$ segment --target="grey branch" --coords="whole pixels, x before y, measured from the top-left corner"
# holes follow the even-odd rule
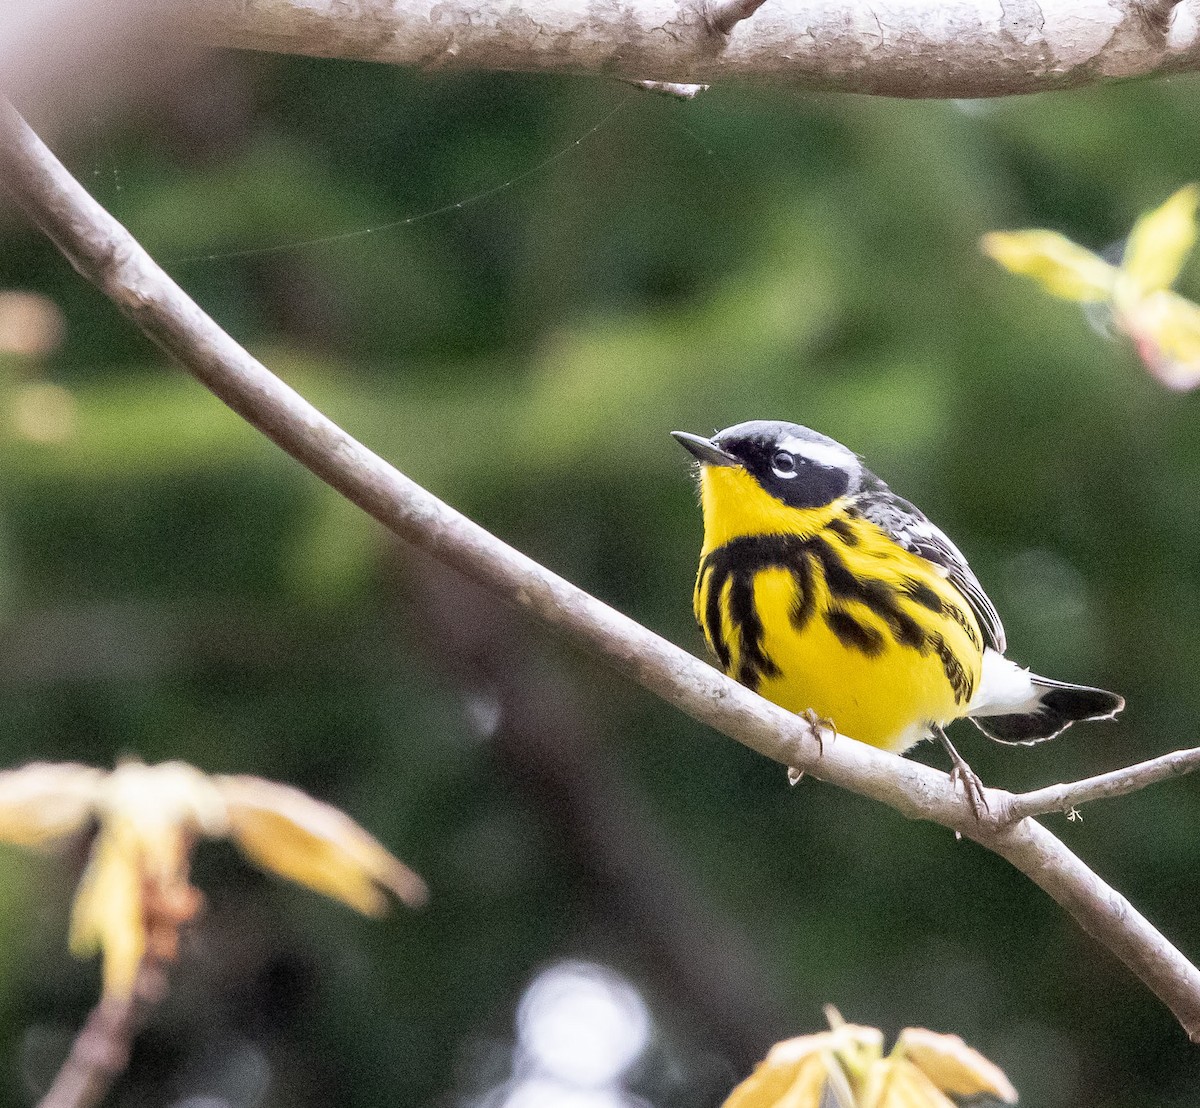
[[[563,0],[554,4],[524,4],[510,0],[186,0],[186,35],[219,46],[376,61],[430,70],[479,69],[572,73],[691,85],[739,79],[770,80],[801,88],[912,97],[975,98],[1076,87],[1111,79],[1200,69],[1200,0],[1043,0],[1039,3],[999,3],[991,0],[773,0],[754,11],[761,0]]]
[[[193,302],[116,220],[94,201],[6,102],[0,102],[0,183],[82,274],[96,285],[149,336],[230,407],[315,474],[399,536],[507,600],[687,714],[769,758],[888,805],[909,818],[929,820],[958,831],[1010,861],[1068,911],[1079,924],[1120,959],[1172,1010],[1190,1036],[1200,1042],[1200,972],[1145,918],[1036,821],[978,820],[944,773],[843,737],[821,744],[808,723],[770,703],[497,539],[405,476],[347,434],[245,351]],[[1011,795],[991,789],[988,802],[992,812],[1003,812]]]
[[[117,100],[134,88],[144,90],[155,67],[146,63],[147,53],[164,54],[155,45],[162,37],[169,18],[162,0],[0,0],[0,90],[33,112],[59,118],[64,104],[86,96],[88,112],[94,115],[110,101]]]
[[[38,1108],[95,1108],[102,1103],[112,1086],[127,1068],[134,1039],[148,1012],[165,998],[167,986],[163,966],[155,957],[147,955],[141,965],[130,997],[102,996],[75,1037],[69,1052],[50,1087],[38,1103]]]
[[[1002,821],[1014,822],[1023,818],[1053,812],[1066,812],[1083,803],[1125,795],[1162,781],[1200,769],[1200,749],[1187,749],[1173,752],[1151,760],[1085,779],[1010,796],[1005,807],[998,815]]]
[[[39,1103],[38,1108],[94,1108],[101,1103],[114,1082],[126,1068],[136,1027],[135,1002],[131,1000],[106,997],[101,999],[76,1037],[67,1057],[46,1094]]]

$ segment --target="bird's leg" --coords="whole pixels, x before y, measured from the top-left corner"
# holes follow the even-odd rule
[[[948,754],[953,767],[950,773],[951,784],[955,787],[961,784],[966,798],[976,818],[981,820],[983,812],[989,809],[982,781],[957,751],[947,736],[943,728],[935,725],[933,730]]]
[[[829,733],[832,741],[837,738],[838,734],[836,727],[832,720],[821,716],[811,707],[798,714],[808,723],[817,742],[820,755],[824,755],[824,742],[825,732]],[[805,771],[789,766],[788,771],[789,784],[797,785],[803,777]]]

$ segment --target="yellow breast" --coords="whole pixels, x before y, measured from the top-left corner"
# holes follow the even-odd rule
[[[931,724],[942,725],[963,715],[980,678],[983,647],[978,623],[964,599],[938,566],[904,549],[840,500],[819,509],[799,510],[775,501],[749,476],[731,467],[704,469],[702,480],[706,535],[695,595],[696,616],[725,671],[782,707],[798,712],[810,709],[833,722],[840,732],[880,747],[901,751],[927,734]]]

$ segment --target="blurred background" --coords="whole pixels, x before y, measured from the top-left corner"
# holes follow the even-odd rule
[[[1194,1106],[1200,1058],[1165,1008],[1026,879],[977,846],[815,781],[789,789],[783,769],[699,726],[388,538],[173,367],[8,206],[0,231],[0,761],[182,758],[210,771],[255,773],[294,784],[343,807],[429,880],[431,905],[374,922],[257,873],[225,846],[202,847],[196,876],[209,905],[111,1103],[220,1108],[321,1105],[516,1108],[716,1106],[776,1038],[821,1029],[823,1002],[890,1034],[909,1024],[961,1034],[1005,1069],[1031,1107]],[[688,463],[669,430],[711,431],[750,417],[794,419],[845,441],[961,545],[1005,618],[1013,657],[1047,675],[1115,688],[1129,699],[1119,724],[1082,726],[1038,749],[1003,749],[963,726],[958,746],[987,783],[1019,789],[1076,778],[1200,742],[1200,398],[1167,392],[1077,311],[980,256],[978,236],[997,227],[1051,226],[1098,250],[1119,243],[1137,215],[1196,177],[1200,82],[1188,77],[987,103],[915,103],[730,87],[682,103],[609,82],[505,75],[429,77],[378,66],[233,53],[216,55],[116,118],[72,117],[58,146],[74,171],[227,329],[356,436],[495,533],[679,644],[702,651],[689,606],[701,524]],[[0,1075],[6,1103],[28,1104],[45,1088],[98,991],[98,970],[65,954],[68,906],[80,859],[0,851]],[[1199,953],[1200,782],[1188,778],[1047,822],[1186,952]],[[368,235],[256,253],[371,227]],[[1179,287],[1200,294],[1200,264],[1190,265]]]

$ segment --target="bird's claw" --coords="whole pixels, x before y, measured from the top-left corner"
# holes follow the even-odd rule
[[[817,743],[820,757],[824,755],[825,734],[829,734],[831,742],[838,737],[838,732],[832,720],[818,715],[815,710],[808,708],[798,714],[808,724]],[[805,770],[795,767],[788,767],[788,774],[789,785],[796,785],[803,779]]]
[[[817,742],[819,751],[823,757],[824,751],[825,732],[829,733],[831,742],[838,737],[838,731],[833,721],[827,717],[822,717],[813,708],[808,708],[799,714],[808,723]]]

